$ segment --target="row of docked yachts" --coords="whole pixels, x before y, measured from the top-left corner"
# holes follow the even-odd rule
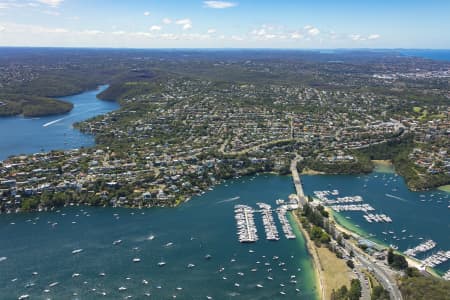
[[[282,226],[282,229],[287,239],[295,239],[296,237],[293,231],[288,219],[286,215],[287,211],[287,210],[286,206],[279,206],[281,207],[277,208],[277,212],[280,222]]]
[[[430,267],[434,267],[446,262],[446,261],[450,259],[450,251],[438,251],[438,252],[428,257],[422,261],[423,265]]]
[[[436,247],[437,243],[434,241],[430,239],[416,246],[417,247],[407,249],[404,253],[409,256],[414,257],[419,253],[426,252]]]
[[[237,234],[240,243],[247,243],[256,242],[258,239],[257,230],[254,219],[254,213],[259,211],[262,215],[262,220],[266,235],[266,239],[272,241],[278,241],[280,238],[276,224],[272,214],[273,209],[268,203],[257,203],[260,210],[256,211],[250,206],[241,204],[235,205],[234,209],[237,226]],[[296,236],[286,215],[286,214],[289,209],[287,205],[280,205],[276,210],[282,229],[286,239],[295,239]]]
[[[383,222],[388,223],[392,222],[392,218],[384,214],[367,214],[363,216],[366,220],[366,221],[370,223],[374,222],[378,223]]]
[[[235,211],[235,217],[237,224],[239,242],[244,243],[249,243],[258,241],[257,229],[254,220],[254,209],[249,206],[240,204],[235,206],[234,213]]]
[[[280,239],[279,236],[278,232],[272,213],[272,209],[270,205],[265,203],[257,203],[257,204],[261,210],[262,218],[266,234],[266,239],[276,241]]]

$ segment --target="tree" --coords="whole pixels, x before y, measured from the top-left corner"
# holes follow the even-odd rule
[[[385,290],[382,286],[375,286],[372,290],[371,296],[371,300],[390,300],[389,292]]]
[[[348,299],[351,300],[359,300],[361,296],[361,284],[359,280],[357,279],[352,279],[351,281],[351,285],[350,289],[348,293]]]
[[[387,257],[387,261],[390,266],[392,264],[394,260],[394,256],[393,249],[391,248],[389,248]]]
[[[354,262],[351,260],[347,260],[347,262],[346,263],[349,268],[354,269]]]

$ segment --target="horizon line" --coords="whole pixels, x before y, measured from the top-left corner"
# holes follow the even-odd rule
[[[356,47],[326,48],[293,48],[249,47],[101,47],[79,46],[16,46],[0,45],[0,49],[8,48],[43,49],[82,49],[105,50],[268,50],[275,51],[273,50],[292,51],[332,51],[353,50],[368,51],[366,50],[377,51],[383,51],[390,50],[388,51],[410,50],[427,51],[425,50],[438,51],[450,51],[450,48],[404,48],[400,47],[390,48],[378,48]]]

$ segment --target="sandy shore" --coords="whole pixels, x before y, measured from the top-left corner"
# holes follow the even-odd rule
[[[450,193],[450,185],[445,185],[438,188],[438,189],[442,191],[444,191]]]
[[[324,277],[321,264],[318,255],[317,250],[312,240],[310,240],[309,236],[305,229],[303,227],[296,213],[293,213],[294,218],[306,242],[306,244],[308,251],[312,257],[313,258],[314,270],[315,275],[317,284],[318,284],[318,288],[320,299],[327,299],[325,293],[326,287],[325,289],[325,284],[323,279]]]
[[[301,175],[322,175],[326,173],[322,172],[321,172],[306,168],[305,169],[304,168],[300,174]]]

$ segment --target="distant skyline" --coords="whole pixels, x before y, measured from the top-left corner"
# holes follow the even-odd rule
[[[169,0],[0,0],[0,46],[90,47],[135,48],[291,48],[298,49],[343,48],[409,48],[450,49],[450,1],[444,0],[321,0],[315,1],[293,0],[239,0],[233,1]]]

